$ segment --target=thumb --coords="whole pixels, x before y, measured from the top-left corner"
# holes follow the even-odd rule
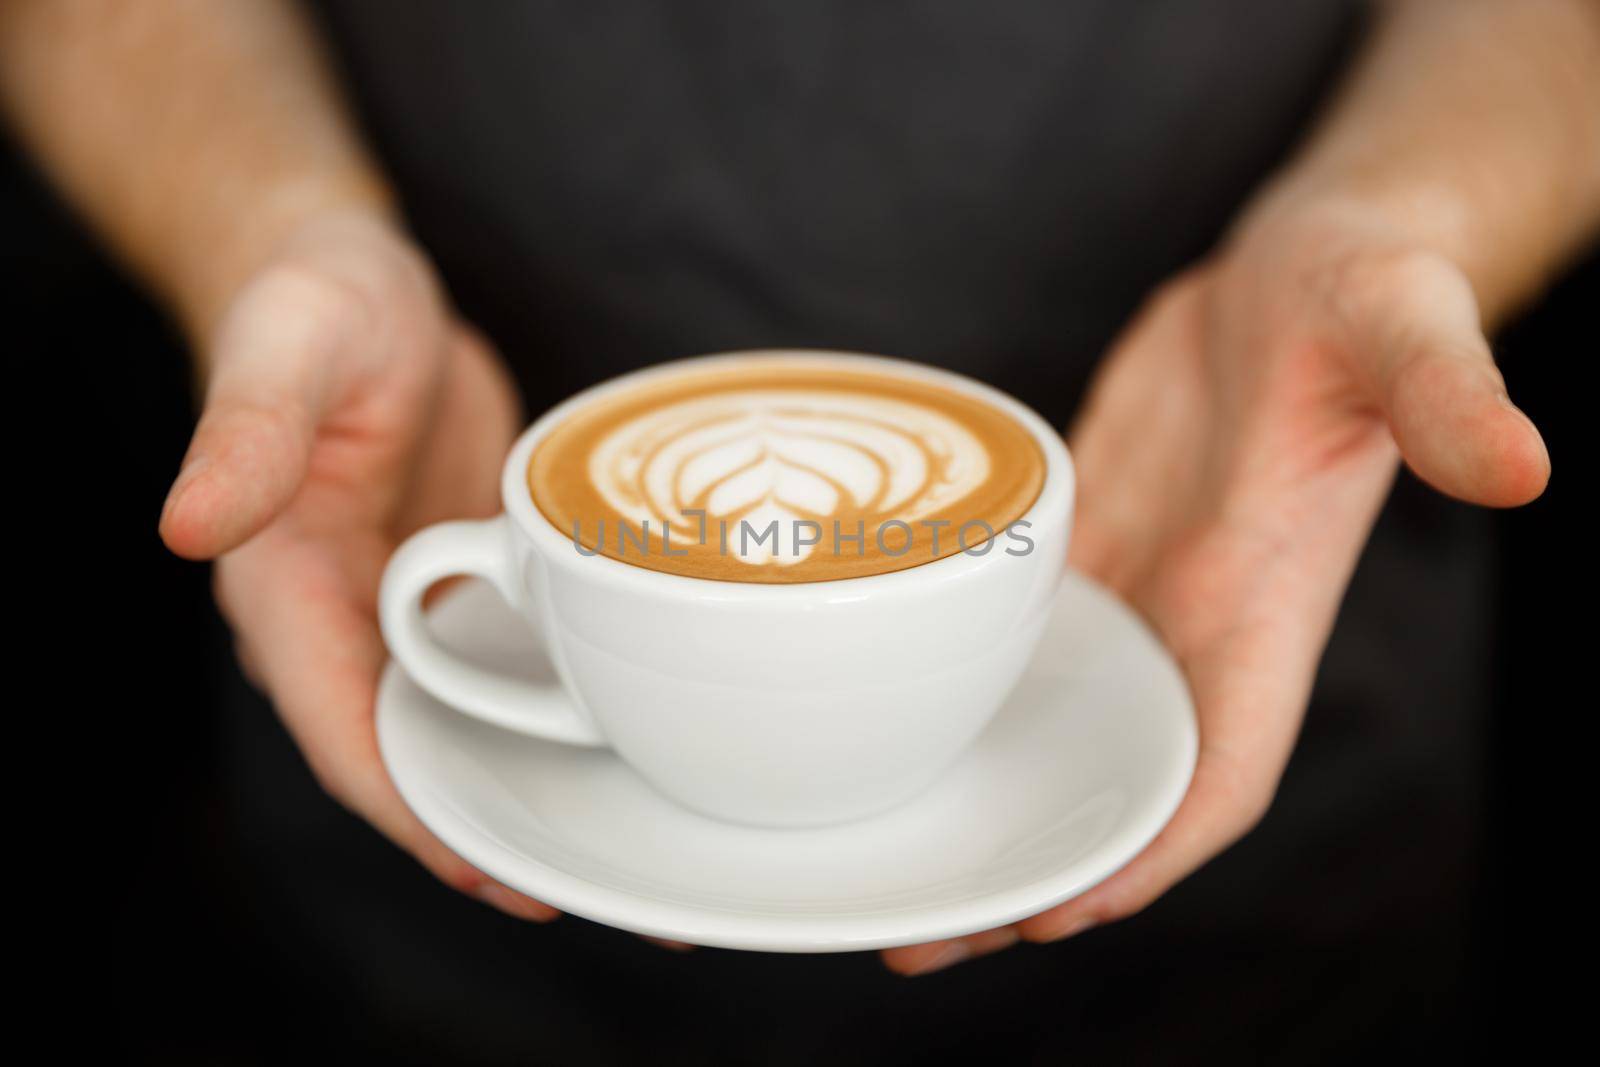
[[[328,402],[339,347],[350,329],[344,297],[317,279],[291,274],[264,277],[245,290],[222,321],[213,350],[212,377],[202,414],[179,473],[166,499],[159,530],[169,549],[188,559],[212,558],[241,545],[285,510],[303,482],[317,429]]]
[[[1510,401],[1481,328],[1477,304],[1468,280],[1453,264],[1427,256],[1415,256],[1386,265],[1357,291],[1357,303],[1341,316],[1355,331],[1349,341],[1374,370],[1373,379],[1377,397],[1404,460],[1420,478],[1442,492],[1472,503],[1501,507],[1525,504],[1542,494],[1550,474],[1550,461],[1542,437],[1529,418]]]

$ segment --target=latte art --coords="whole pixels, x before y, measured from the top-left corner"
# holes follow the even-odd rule
[[[777,525],[777,535],[752,546],[748,536],[733,541],[731,556],[749,565],[793,566],[808,558],[817,545],[803,543],[807,520],[830,530],[833,519],[915,521],[971,493],[988,479],[991,464],[984,445],[958,422],[930,408],[871,394],[750,390],[694,398],[640,415],[610,432],[589,457],[589,476],[607,503],[623,518],[659,529],[670,526],[682,545],[698,538],[702,516],[716,529],[745,522],[759,532]]]
[[[537,447],[529,469],[529,486],[538,508],[586,554],[602,553],[640,566],[693,576],[752,582],[817,581],[904,569],[965,549],[975,551],[1019,518],[1037,495],[1043,478],[1043,457],[1029,433],[1008,416],[973,397],[923,380],[804,361],[751,360],[672,376],[584,407]]]

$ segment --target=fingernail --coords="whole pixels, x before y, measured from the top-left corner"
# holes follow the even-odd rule
[[[1095,925],[1095,921],[1092,917],[1082,916],[1069,923],[1058,932],[1047,938],[1048,942],[1059,942],[1081,934]]]
[[[210,457],[204,453],[195,453],[186,457],[173,484],[174,491],[184,487],[203,471],[210,464]]]
[[[513,917],[541,923],[549,922],[560,916],[559,911],[494,883],[484,883],[475,890],[475,896],[481,901]]]
[[[911,973],[914,977],[933,973],[947,968],[968,959],[972,953],[970,948],[964,941],[956,941],[947,945],[926,963]]]
[[[1536,432],[1537,428],[1530,416],[1512,401],[1508,395],[1503,394],[1499,397],[1499,401],[1504,408],[1515,415]]]
[[[168,492],[161,517],[164,519],[187,486],[209,466],[209,457],[203,454],[194,454],[186,457]]]

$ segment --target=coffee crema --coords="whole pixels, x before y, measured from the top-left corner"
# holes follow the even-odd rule
[[[1045,459],[1035,437],[1011,416],[965,392],[908,375],[794,357],[723,361],[656,378],[583,405],[538,444],[528,464],[527,483],[533,502],[552,525],[574,541],[574,550],[672,574],[737,582],[799,584],[906,570],[956,553],[1031,550],[1032,542],[1016,524],[1039,495],[1045,475]]]

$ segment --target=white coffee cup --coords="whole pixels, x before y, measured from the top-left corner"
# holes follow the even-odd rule
[[[894,806],[928,785],[980,732],[1016,684],[1037,643],[1063,569],[1071,520],[1075,474],[1060,436],[1034,412],[1003,393],[958,375],[898,360],[834,352],[732,353],[664,364],[587,389],[548,412],[520,436],[505,462],[502,479],[503,514],[490,520],[444,522],[417,533],[395,553],[382,580],[381,625],[392,654],[415,681],[445,704],[509,730],[567,744],[609,747],[661,792],[694,810],[726,820],[769,826],[820,825],[863,816]],[[721,360],[802,359],[932,382],[976,397],[1009,415],[1035,437],[1046,462],[1040,495],[1023,515],[1032,550],[1016,555],[994,538],[982,554],[959,552],[906,570],[822,582],[777,584],[719,581],[648,570],[601,554],[585,555],[534,506],[525,473],[540,440],[576,410],[624,389]],[[422,595],[439,580],[460,574],[487,578],[518,612],[536,621],[561,684],[543,686],[488,671],[448,651],[432,637],[421,607]]]

